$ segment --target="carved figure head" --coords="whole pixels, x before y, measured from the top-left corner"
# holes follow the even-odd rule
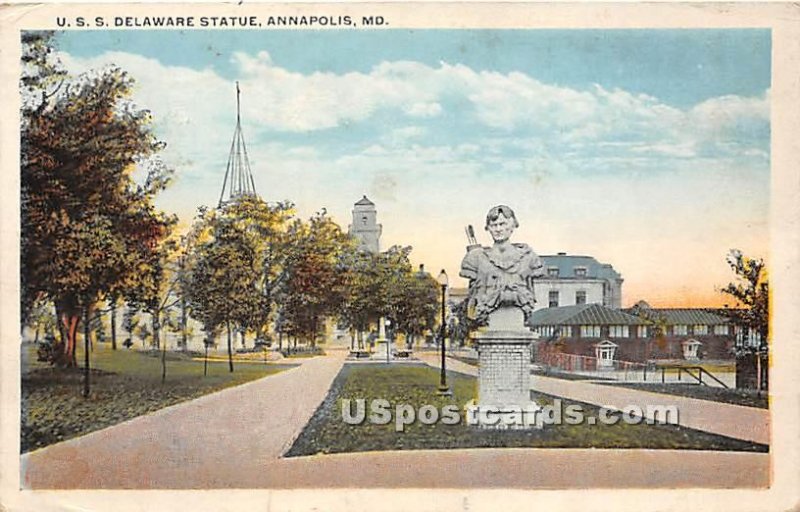
[[[495,242],[503,242],[509,239],[515,228],[519,226],[518,222],[512,209],[505,205],[499,205],[490,209],[487,215],[485,228],[491,235]]]

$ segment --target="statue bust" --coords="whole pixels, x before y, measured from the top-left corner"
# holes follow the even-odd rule
[[[487,215],[485,228],[495,241],[492,247],[485,247],[475,243],[467,247],[467,253],[463,258],[459,276],[469,279],[468,316],[482,323],[488,319],[489,314],[502,307],[517,307],[521,309],[526,322],[534,307],[533,279],[544,275],[543,264],[539,256],[526,243],[510,243],[510,236],[519,224],[512,209],[504,204],[491,208]]]

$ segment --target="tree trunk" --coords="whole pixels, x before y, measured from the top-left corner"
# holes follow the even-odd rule
[[[188,319],[187,306],[185,298],[182,295],[180,305],[181,303],[181,346],[183,350],[188,350]]]
[[[167,345],[166,340],[164,340],[161,357],[162,372],[162,376],[161,380],[162,386],[165,382],[166,376],[166,353]]]
[[[110,304],[110,316],[111,340],[111,344],[112,350],[117,350],[116,335],[116,326],[117,304],[117,298],[113,298]]]
[[[232,335],[231,331],[230,322],[227,322],[227,346],[228,352],[229,372],[233,372],[234,370],[232,358]]]
[[[244,329],[243,329],[241,330],[240,331],[240,335],[242,348],[246,348],[246,334]]]
[[[204,377],[207,376],[208,358],[208,353],[209,341],[205,339],[204,344],[205,348],[204,367]]]
[[[63,366],[72,367],[76,367],[77,365],[75,349],[77,341],[77,334],[80,317],[80,312],[74,309],[63,306],[57,306],[59,331],[62,339],[61,353],[57,355],[56,363]]]
[[[155,310],[151,312],[152,319],[153,341],[153,346],[157,349],[161,347],[160,341],[160,314],[158,310]]]
[[[758,396],[761,396],[762,384],[761,360],[761,354],[757,351],[755,356],[756,364],[756,376],[757,384],[756,382],[757,392]]]
[[[90,321],[91,307],[87,304],[84,310],[84,383],[82,395],[85,398],[89,397],[90,391],[90,336],[91,332],[90,325]]]

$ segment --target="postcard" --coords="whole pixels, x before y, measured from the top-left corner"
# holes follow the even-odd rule
[[[572,510],[788,510],[798,507],[798,326],[797,131],[800,10],[789,4],[267,3],[259,4],[52,4],[7,6],[0,9],[4,111],[2,122],[2,506],[10,510],[266,509],[513,510],[549,505]]]

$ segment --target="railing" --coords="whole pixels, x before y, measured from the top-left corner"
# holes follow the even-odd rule
[[[667,369],[677,369],[678,373],[677,376],[679,381],[681,381],[681,377],[684,372],[694,379],[701,385],[709,386],[708,382],[703,382],[703,376],[705,375],[717,383],[722,387],[726,389],[730,387],[707,370],[701,366],[666,365],[658,365],[656,369],[661,371],[661,383],[665,382],[665,373]],[[693,374],[692,370],[698,372],[697,375]]]
[[[617,380],[647,380],[649,370],[647,364],[628,361],[601,359],[596,357],[556,352],[539,354],[536,362],[554,369],[566,372],[594,375]]]
[[[724,388],[730,388],[727,384],[711,373],[704,367],[697,365],[642,363],[627,361],[599,359],[595,357],[556,352],[538,354],[536,362],[552,370],[612,380],[640,382],[681,382],[684,373],[701,385],[711,385],[709,379]]]

